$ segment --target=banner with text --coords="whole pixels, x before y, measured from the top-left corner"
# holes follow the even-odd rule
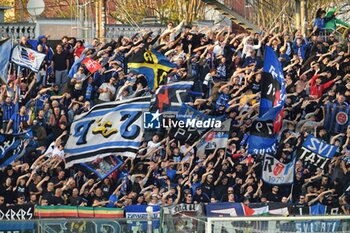
[[[131,205],[125,207],[125,214],[126,218],[135,219],[140,219],[140,221],[134,221],[136,220],[128,221],[129,230],[136,230],[138,227],[138,232],[145,232],[147,229],[147,221],[145,221],[148,217],[147,209],[148,205]],[[152,220],[152,228],[155,229],[159,229],[160,225],[160,206],[149,206],[153,209],[151,214]]]
[[[302,161],[307,162],[322,169],[324,169],[332,159],[338,148],[337,146],[332,145],[328,144],[322,140],[317,138],[312,135],[309,135],[306,139],[301,148],[301,149],[298,154],[299,154],[299,159],[304,160]]]
[[[187,204],[183,203],[183,204],[174,205],[174,206],[163,207],[164,212],[164,220],[165,222],[164,227],[167,228],[168,232],[178,232],[182,231],[186,229],[187,232],[204,232],[205,226],[201,221],[198,221],[198,218],[204,215],[203,208],[201,204]]]
[[[295,159],[293,159],[290,163],[286,164],[283,163],[277,160],[277,159],[270,155],[265,155],[262,174],[262,178],[265,182],[276,185],[287,184],[293,183],[294,177],[294,171]]]

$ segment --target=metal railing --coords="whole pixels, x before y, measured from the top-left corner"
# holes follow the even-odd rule
[[[327,29],[322,29],[320,32],[319,36],[321,37],[323,41],[328,42],[329,40],[330,33],[331,34],[333,34],[338,41],[341,41],[342,39],[342,34],[338,31],[332,28],[325,28]]]
[[[206,233],[221,233],[223,229],[229,232],[235,233],[250,230],[249,232],[263,233],[268,232],[281,233],[304,232],[324,232],[345,233],[350,232],[350,216],[346,215],[328,215],[326,216],[307,216],[285,217],[272,216],[266,217],[262,216],[244,217],[211,217],[207,219]]]
[[[139,28],[134,27],[127,25],[106,25],[105,29],[106,31],[106,38],[117,38],[122,35],[128,37],[130,37],[134,35],[135,33],[140,31],[141,28],[141,30],[147,30],[152,31],[155,33],[160,29],[164,30],[165,29],[165,25],[140,25],[140,29]]]
[[[35,32],[35,28],[36,24],[34,23],[0,23],[0,38],[3,37],[10,37],[15,40],[17,40],[21,38],[22,36],[26,36],[29,39],[33,39],[36,37]]]
[[[146,219],[136,219],[116,218],[112,219],[84,218],[54,218],[50,219],[43,219],[16,221],[0,221],[0,232],[15,232],[38,233],[48,233],[71,232],[87,232],[91,233],[112,232],[118,233],[121,232],[150,232],[147,230],[148,220]],[[155,223],[156,219],[152,221],[153,228],[153,232],[159,232],[159,227],[155,228]]]

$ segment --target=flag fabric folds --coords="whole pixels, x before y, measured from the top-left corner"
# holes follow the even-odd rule
[[[333,103],[328,102],[325,106],[324,109],[325,116],[324,127],[326,129],[331,133],[337,134],[340,133],[345,133],[349,124],[350,124],[349,117],[350,112],[349,109],[349,105],[346,103],[342,104],[336,103],[337,102]]]
[[[206,207],[206,216],[209,217],[225,217],[244,216],[251,216],[254,212],[255,211],[242,203],[237,203],[224,202],[220,203],[209,203]]]
[[[22,133],[9,135],[7,134],[0,134],[0,168],[11,164],[12,162],[21,157],[25,154],[26,148],[31,142],[33,138],[31,129],[28,132]]]
[[[79,67],[85,58],[86,57],[82,55],[79,59],[75,60],[75,61],[69,71],[68,76],[69,78],[73,78],[75,73],[77,73]]]
[[[250,130],[250,134],[248,140],[248,153],[258,155],[271,154],[275,154],[277,151],[276,143],[277,137],[278,136],[273,133],[273,121],[261,121],[255,120],[257,121],[254,121]]]
[[[336,152],[338,148],[339,147],[329,144],[328,144],[324,141],[313,136],[314,135],[309,135],[304,142],[301,148],[298,153],[300,159],[304,161],[322,169],[323,169],[327,168],[329,163],[332,159]]]
[[[106,156],[108,157],[100,158],[99,158],[91,162],[85,163],[80,164],[96,174],[101,180],[105,179],[107,177],[111,174],[123,164],[123,161],[117,157],[115,156]]]
[[[46,55],[42,53],[40,53],[34,50],[17,45],[14,49],[13,49],[11,61],[20,66],[28,68],[34,72],[38,72],[41,65],[44,60]]]
[[[65,148],[67,168],[77,163],[84,163],[93,161],[97,159],[105,157],[112,154],[123,156],[135,157],[141,143],[144,130],[144,122],[143,113],[149,109],[151,96],[147,96],[121,101],[104,103],[95,106],[86,113],[78,116],[74,120],[71,126],[71,132]]]
[[[206,154],[207,151],[212,152],[217,148],[226,148],[227,146],[229,134],[231,123],[231,119],[227,119],[226,121],[222,122],[222,127],[219,129],[215,129],[203,135],[197,146],[197,157],[202,159],[205,158]]]
[[[98,70],[102,68],[101,64],[97,61],[87,57],[87,58],[84,59],[81,63],[85,65],[85,66],[92,75],[94,73]]]
[[[254,215],[262,216],[277,215],[288,216],[289,214],[289,210],[292,204],[288,203],[269,202],[267,203],[250,203],[249,202],[248,207],[254,210],[253,216]]]
[[[141,49],[132,56],[129,61],[128,66],[130,69],[138,73],[145,75],[148,82],[149,90],[153,90],[157,89],[169,71],[176,67],[176,64],[171,62],[162,54],[156,51],[144,49]]]
[[[186,229],[190,232],[204,232],[205,225],[201,221],[197,220],[204,217],[204,204],[188,204],[182,203],[176,205],[166,206],[162,207],[163,213],[164,224],[169,232],[181,232],[182,229]],[[183,216],[189,216],[184,220]]]
[[[277,160],[277,159],[270,155],[266,154],[264,158],[263,169],[262,174],[262,178],[265,182],[276,185],[289,184],[293,183],[294,179],[294,173],[295,159],[294,159],[289,163],[285,164]]]
[[[36,206],[34,214],[36,218],[124,218],[124,210],[120,208],[116,208],[94,207],[71,206],[70,206]]]
[[[130,206],[125,206],[124,211],[125,209],[125,217],[134,220],[128,221],[129,226],[127,227],[131,230],[132,228],[133,230],[138,228],[139,232],[143,232],[147,231],[147,221],[143,221],[148,218],[147,207],[152,207],[153,210],[151,216],[152,214],[152,225],[153,229],[159,229],[160,225],[160,206],[158,205],[146,206],[148,205],[128,205]],[[144,220],[142,221],[137,221],[137,219]]]
[[[7,82],[7,76],[8,66],[11,54],[12,44],[11,40],[10,38],[6,38],[8,39],[0,40],[0,55],[1,53],[0,62],[0,78],[5,82]]]
[[[286,98],[286,92],[282,66],[275,52],[270,46],[266,46],[263,71],[262,76],[262,82],[260,106],[259,117],[254,123],[250,133],[250,136],[248,140],[248,152],[252,154],[258,154],[275,153],[276,149],[275,144],[277,137],[282,125],[283,115],[283,109]]]
[[[282,111],[286,98],[286,92],[282,66],[278,59],[277,55],[273,49],[269,46],[266,46],[265,52],[263,72],[262,75],[263,80],[262,85],[260,107],[259,116],[260,120],[276,120],[277,115]]]
[[[160,113],[167,112],[177,112],[179,111],[181,107],[183,102],[185,102],[190,91],[193,85],[193,81],[179,81],[181,82],[177,82],[164,85],[160,86],[155,92],[152,99],[150,108],[150,112],[156,112],[158,109]]]

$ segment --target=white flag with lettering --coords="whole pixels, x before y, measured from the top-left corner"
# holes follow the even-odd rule
[[[295,159],[293,159],[290,163],[286,164],[283,163],[277,160],[277,159],[270,155],[265,155],[263,167],[262,178],[265,182],[276,185],[287,184],[293,183],[294,177],[294,173]]]

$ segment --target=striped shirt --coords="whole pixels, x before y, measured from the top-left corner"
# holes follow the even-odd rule
[[[13,133],[18,133],[20,128],[20,123],[23,121],[27,121],[29,120],[29,116],[27,115],[22,116],[18,113],[14,114],[13,114],[11,118],[13,121],[12,127],[13,131]]]
[[[2,107],[3,117],[3,122],[8,122],[11,118],[14,113],[15,113],[15,109],[16,107],[14,103],[7,104],[5,103],[4,105],[0,105],[1,109]]]

